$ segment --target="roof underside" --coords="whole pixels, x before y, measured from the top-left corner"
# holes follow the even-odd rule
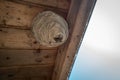
[[[52,80],[67,80],[67,76],[68,77],[71,70],[72,65],[74,61],[74,58],[80,45],[79,44],[81,39],[82,39],[84,32],[86,28],[86,23],[87,23],[96,0],[45,0],[0,0],[0,80]],[[60,15],[61,16],[65,19],[66,19],[69,25],[69,37],[67,41],[62,45],[59,47],[50,48],[42,46],[39,45],[39,44],[34,37],[31,30],[31,25],[33,18],[39,13],[44,11],[52,11]]]

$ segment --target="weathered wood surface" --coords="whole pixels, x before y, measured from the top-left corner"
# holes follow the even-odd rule
[[[67,14],[66,11],[54,8],[52,8],[41,6],[38,7],[33,5],[25,4],[27,5],[22,4],[9,1],[4,0],[0,0],[0,25],[3,25],[1,26],[0,27],[9,27],[16,28],[25,29],[29,29],[31,28],[31,24],[34,17],[39,13],[45,11],[49,11],[49,10],[54,12],[64,17],[65,19]],[[19,0],[15,0],[17,1]]]
[[[44,77],[43,76],[41,77],[29,77],[17,78],[10,78],[6,77],[4,78],[0,78],[2,80],[50,80],[52,79],[48,79],[50,78],[50,75],[49,78],[46,77],[48,76]]]
[[[13,49],[57,49],[55,48],[48,48],[40,45],[36,40],[33,35],[32,31],[30,30],[22,30],[18,29],[6,28],[0,28],[0,48]]]
[[[69,9],[69,7],[71,0],[9,0],[9,1],[22,2],[26,3],[30,3],[38,5],[42,5],[46,6],[51,7],[59,8],[67,10]]]
[[[52,73],[53,69],[53,66],[43,66],[45,65],[41,66],[37,66],[36,65],[32,66],[26,66],[18,67],[14,67],[0,68],[0,80],[51,80]]]
[[[91,14],[96,1],[97,0],[72,0],[70,10],[68,16],[68,21],[70,28],[70,33],[67,43],[59,48],[58,54],[56,60],[57,58],[53,74],[53,76],[52,80],[68,80],[69,76],[70,73],[74,62],[74,60],[80,45],[82,41],[85,30],[89,20]]]
[[[49,48],[41,46],[35,39],[31,30],[31,24],[33,20],[34,17],[39,13],[45,11],[52,11],[62,16],[66,19],[68,8],[69,10],[69,6],[70,2],[67,0],[55,0],[57,2],[53,2],[54,0],[31,0],[0,0],[0,80],[51,80],[52,72],[53,74],[53,69],[57,53],[57,48]],[[36,2],[39,1],[41,2]]]
[[[52,65],[54,65],[55,60],[57,52],[56,50],[13,50],[9,49],[11,50],[7,49],[0,49],[0,67],[16,66],[31,65],[49,65],[47,66]]]

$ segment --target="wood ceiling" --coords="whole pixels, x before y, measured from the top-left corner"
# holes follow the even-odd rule
[[[76,54],[81,42],[86,28],[86,24],[88,23],[91,13],[95,4],[96,0],[0,0],[0,80],[67,80],[69,76],[75,57]],[[50,48],[42,46],[39,45],[39,44],[34,37],[32,32],[31,29],[31,24],[33,19],[39,12],[43,12],[44,11],[52,11],[60,15],[66,19],[69,25],[69,37],[67,41],[62,45],[58,47]]]

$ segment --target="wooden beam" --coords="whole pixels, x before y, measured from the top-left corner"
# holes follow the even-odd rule
[[[57,51],[58,50],[19,50],[5,49],[0,49],[0,67],[6,67],[13,66],[17,66],[32,65],[45,65],[49,66],[54,65],[56,57]]]
[[[57,49],[57,46],[56,48],[52,48],[46,47],[40,45],[39,42],[38,43],[34,37],[33,32],[32,34],[32,30],[23,30],[19,29],[5,28],[0,28],[0,48],[5,49]]]
[[[89,21],[90,16],[94,7],[96,0],[72,0],[68,16],[68,21],[70,28],[70,35],[67,42],[62,46],[59,48],[56,62],[53,74],[52,80],[68,80],[69,76],[70,73],[75,59],[75,57],[82,41],[84,33],[85,33],[86,27]]]
[[[69,9],[69,5],[71,0],[8,0],[11,1],[18,2],[22,2],[31,4],[42,5],[50,7],[60,8],[61,9],[68,10]]]
[[[31,24],[35,16],[39,13],[45,11],[52,11],[64,17],[65,19],[67,15],[67,12],[64,10],[59,9],[55,8],[47,7],[39,5],[39,6],[32,5],[28,4],[23,4],[10,1],[2,0],[0,0],[0,25],[3,25],[1,26],[0,27],[9,27],[14,28],[27,29],[31,29]],[[22,0],[15,0],[20,2]]]
[[[2,68],[4,67],[1,68],[0,66],[0,80],[51,80],[52,70],[53,72],[53,66],[51,65],[52,66],[40,65],[42,66],[36,65],[32,65],[34,66],[22,66],[12,67],[8,67]]]

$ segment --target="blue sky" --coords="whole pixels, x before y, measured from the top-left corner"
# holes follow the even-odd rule
[[[120,6],[120,0],[97,0],[96,6],[95,7],[90,21],[85,35],[77,57],[71,73],[69,80],[120,80]]]

